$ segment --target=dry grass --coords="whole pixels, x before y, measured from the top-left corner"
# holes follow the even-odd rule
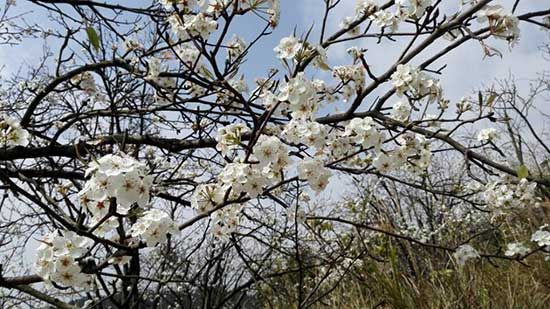
[[[429,252],[418,247],[414,248],[403,242],[399,243],[386,237],[381,250],[373,248],[378,256],[386,257],[384,262],[377,262],[369,258],[365,259],[362,266],[353,270],[329,295],[325,296],[319,301],[306,307],[316,309],[324,309],[335,308],[339,309],[392,308],[398,309],[435,308],[494,308],[499,309],[550,308],[550,261],[545,261],[543,254],[536,254],[527,258],[524,264],[514,261],[495,259],[472,260],[462,267],[457,267],[448,254],[435,251]],[[515,241],[528,240],[532,232],[549,220],[550,202],[545,201],[541,208],[534,211],[527,209],[502,225],[500,231],[483,235],[480,243],[475,245],[483,252],[493,252],[507,243]],[[270,287],[261,290],[258,295],[264,308],[286,309],[297,308],[297,283],[295,274],[269,284]],[[312,283],[302,290],[306,296],[316,284]],[[456,243],[456,239],[449,239],[449,243]],[[316,282],[315,278],[310,282]]]
[[[470,262],[462,268],[458,268],[448,260],[447,264],[437,268],[424,269],[422,275],[412,276],[409,271],[404,271],[396,258],[392,259],[385,263],[375,262],[371,260],[345,278],[333,292],[308,308],[319,309],[337,308],[342,309],[387,308],[405,309],[422,308],[539,308],[543,309],[550,308],[550,261],[545,261],[541,255],[527,258],[528,266],[515,262],[496,260],[480,260]],[[287,278],[287,282],[279,282],[277,291],[269,289],[263,291],[262,299],[270,301],[264,301],[264,308],[298,308],[294,278]]]
[[[542,260],[535,260],[527,267],[517,263],[506,262],[495,265],[485,262],[469,265],[461,269],[454,270],[450,269],[431,272],[428,278],[414,278],[392,270],[386,271],[379,269],[366,276],[366,282],[350,281],[346,282],[341,286],[322,304],[318,304],[311,308],[348,308],[352,309],[375,308],[505,308],[550,308],[550,264]]]
[[[517,263],[480,261],[466,266],[460,269],[445,269],[437,271],[433,270],[429,275],[421,278],[414,278],[391,267],[370,265],[360,273],[355,273],[353,277],[346,279],[328,296],[310,307],[316,309],[338,308],[343,309],[386,308],[406,309],[421,308],[537,308],[545,309],[550,307],[550,263],[540,258],[529,260],[529,267]],[[292,301],[293,297],[272,294],[263,296],[271,300],[264,304],[264,308],[297,308],[297,304]],[[288,288],[294,285],[289,281]]]

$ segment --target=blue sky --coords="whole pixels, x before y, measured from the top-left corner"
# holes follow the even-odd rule
[[[503,57],[484,58],[478,42],[471,42],[449,55],[434,68],[444,64],[449,65],[440,77],[447,98],[454,101],[484,86],[489,86],[497,79],[507,78],[512,73],[517,79],[525,81],[536,76],[537,72],[548,68],[548,62],[544,61],[538,48],[549,37],[536,26],[523,24],[521,28],[522,36],[518,45],[512,51],[502,42],[491,39],[487,42],[501,50]],[[281,38],[292,33],[295,27],[298,34],[306,32],[313,23],[318,29],[322,12],[322,0],[281,0],[281,25],[273,31],[273,35],[261,41],[254,52],[250,54],[243,70],[251,81],[258,76],[264,76],[269,68],[278,66],[273,50]],[[39,39],[31,39],[16,47],[0,46],[0,57],[1,75],[5,77],[16,72],[23,65],[36,66],[43,51],[43,41]],[[375,41],[362,40],[355,43],[360,47],[368,48],[367,59],[372,65],[375,72],[384,72],[388,64],[393,62],[402,47],[398,44],[388,44],[376,45]],[[30,12],[25,18],[30,22],[37,23],[46,28],[52,24],[43,10],[23,0],[18,0],[16,12]],[[256,18],[248,18],[237,23],[232,32],[250,39],[264,27]],[[341,0],[342,4],[330,21],[329,32],[335,31],[342,17],[353,15],[354,0]],[[548,0],[524,0],[518,9],[518,13],[524,13],[536,9],[548,8]],[[350,62],[345,53],[345,46],[333,48],[328,52],[332,57],[331,66]],[[149,1],[120,1],[137,7],[141,3],[145,4]],[[460,0],[443,0],[447,6],[456,5]],[[509,8],[514,0],[498,1]],[[49,46],[55,51],[58,47],[53,44]],[[119,3],[116,1],[106,1],[112,3]],[[326,77],[326,74],[316,73]]]
[[[548,64],[541,57],[539,47],[549,37],[538,26],[522,23],[521,29],[522,33],[520,43],[511,50],[503,42],[492,39],[488,40],[489,44],[498,48],[504,57],[483,58],[479,42],[471,42],[449,55],[432,68],[445,64],[449,65],[441,77],[446,96],[452,100],[458,100],[462,95],[468,94],[484,85],[490,85],[498,78],[504,78],[512,74],[520,80],[532,78]],[[252,80],[257,76],[265,75],[268,69],[277,65],[272,49],[278,43],[279,39],[292,33],[295,27],[298,35],[305,33],[313,23],[314,31],[318,31],[323,8],[322,0],[281,0],[281,25],[273,31],[273,35],[262,40],[248,59],[243,71],[247,74],[248,79]],[[0,46],[0,62],[4,67],[1,73],[5,76],[17,71],[22,64],[36,65],[42,52],[43,42],[39,39],[32,39],[17,47]],[[366,55],[375,72],[383,72],[389,63],[393,61],[402,48],[402,44],[376,44],[375,40],[362,40],[353,44],[369,50]],[[24,0],[19,0],[15,12],[30,12],[25,18],[30,22],[35,22],[45,27],[52,24],[48,19],[43,9],[35,6]],[[259,23],[257,18],[245,18],[236,23],[233,32],[250,39],[263,28],[263,24]],[[343,17],[353,15],[355,0],[343,0],[333,16],[329,21],[329,32],[334,31]],[[345,54],[345,50],[351,44],[343,44],[330,49],[331,65],[342,64],[351,61]],[[549,6],[540,0],[523,0],[517,10],[520,14],[536,9],[544,9]],[[148,1],[106,1],[110,3],[128,4],[137,7],[140,2],[147,5]],[[451,10],[458,5],[459,0],[445,0],[445,6]],[[496,1],[506,7],[511,7],[513,0]],[[54,51],[58,46],[49,45]]]

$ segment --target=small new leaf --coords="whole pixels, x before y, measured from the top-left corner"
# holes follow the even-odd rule
[[[488,107],[492,107],[493,104],[496,98],[496,95],[492,94],[491,94],[487,100],[486,106],[487,105]]]
[[[100,40],[99,36],[96,31],[93,27],[87,27],[86,30],[86,32],[88,36],[88,38],[91,44],[96,50],[97,52],[100,48]]]
[[[523,178],[527,178],[529,176],[529,172],[527,167],[525,165],[521,165],[517,170],[517,174],[518,178],[523,179]]]

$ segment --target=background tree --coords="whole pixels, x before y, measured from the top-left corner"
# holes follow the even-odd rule
[[[27,36],[42,37],[46,46],[40,65],[23,70],[3,82],[0,130],[0,179],[4,193],[0,206],[1,288],[3,307],[35,306],[45,303],[62,308],[233,307],[282,306],[280,297],[299,309],[322,303],[351,276],[361,278],[374,262],[386,262],[410,276],[420,278],[449,265],[463,265],[472,259],[522,264],[546,254],[550,239],[542,214],[549,192],[547,131],[534,120],[548,117],[544,109],[534,116],[549,88],[545,74],[523,96],[511,82],[454,102],[447,98],[437,76],[445,73],[444,59],[470,41],[479,42],[485,57],[503,53],[491,45],[500,40],[511,48],[519,41],[521,22],[540,32],[549,29],[550,8],[522,12],[521,0],[506,9],[490,0],[466,1],[454,9],[439,1],[358,1],[352,16],[342,19],[340,28],[332,32],[327,22],[342,1],[319,1],[325,8],[321,25],[283,37],[272,52],[279,64],[267,72],[248,72],[243,68],[249,56],[277,28],[281,12],[278,0],[157,1],[150,3],[106,3],[93,1],[33,0],[27,2],[57,24],[50,30],[8,14],[14,3],[7,4],[2,21],[9,27],[0,36],[8,45]],[[369,51],[390,42],[398,54],[395,58],[372,59]],[[330,51],[352,43],[344,64],[330,57]],[[351,196],[328,196],[326,188],[357,189]],[[236,24],[243,21],[256,26],[236,35]],[[24,256],[32,255],[34,267],[27,269]],[[529,233],[514,233],[524,227]]]

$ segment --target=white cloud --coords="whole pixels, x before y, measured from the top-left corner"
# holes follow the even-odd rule
[[[506,44],[491,38],[485,41],[492,46],[497,46],[503,55],[502,59],[498,57],[484,58],[480,44],[476,42],[470,42],[453,51],[430,67],[434,69],[446,64],[448,66],[440,77],[450,99],[456,100],[462,96],[469,94],[474,90],[491,84],[497,79],[502,79],[512,75],[520,79],[535,78],[538,71],[549,64],[542,59],[538,46],[549,38],[536,25],[521,23],[522,36],[520,42],[514,49],[509,50]],[[353,44],[368,49],[366,57],[374,72],[379,74],[385,71],[397,58],[407,42],[402,41],[397,43],[385,41],[378,45],[376,39],[363,39],[346,43],[331,47],[329,55],[333,65],[351,61],[344,51]],[[313,23],[319,30],[324,10],[324,6],[320,0],[303,0],[301,7],[303,19],[301,28],[306,28]],[[355,1],[342,1],[329,19],[328,33],[332,33],[338,29],[338,24],[344,17],[353,15],[354,11]],[[536,10],[547,9],[547,5],[541,3],[542,1],[522,1],[518,7],[516,14],[520,14]],[[412,62],[417,63],[435,51],[444,47],[447,42],[443,40],[437,44]],[[445,6],[442,10],[448,13],[457,9],[457,2],[444,2]],[[511,0],[498,2],[510,10],[515,1]]]

